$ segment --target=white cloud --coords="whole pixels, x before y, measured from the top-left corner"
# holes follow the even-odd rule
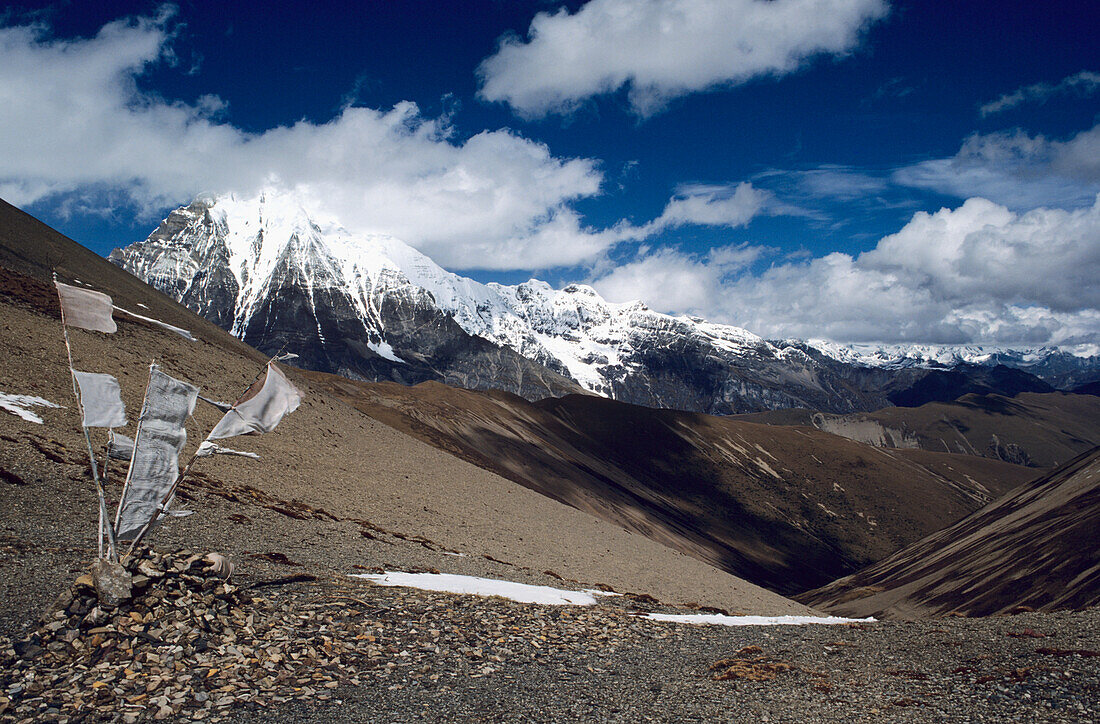
[[[646,239],[668,230],[685,226],[700,226],[736,228],[748,225],[752,219],[763,213],[775,213],[773,200],[770,193],[754,188],[748,181],[735,184],[694,184],[680,187],[675,195],[671,197],[660,215],[652,221],[640,226],[622,223],[612,231],[618,241]]]
[[[605,298],[615,301],[641,300],[652,307],[667,311],[708,316],[717,309],[714,293],[720,293],[732,275],[742,271],[771,250],[761,247],[741,245],[715,248],[702,257],[687,254],[671,248],[643,249],[635,261],[614,268],[602,275],[593,284]]]
[[[1056,84],[1038,83],[1020,88],[981,106],[979,112],[984,117],[1010,109],[1025,103],[1044,103],[1054,95],[1073,93],[1086,96],[1100,91],[1100,73],[1081,71],[1065,78]]]
[[[752,187],[749,183],[742,182],[734,186],[710,185],[695,185],[682,187],[678,194],[671,198],[660,216],[648,225],[657,231],[687,225],[699,225],[734,228],[748,224],[750,220],[762,211],[768,199],[768,194]]]
[[[836,165],[824,165],[816,168],[792,171],[772,170],[760,174],[755,178],[765,180],[788,193],[803,200],[819,200],[852,201],[879,198],[890,188],[886,179],[852,167]]]
[[[486,131],[460,141],[447,118],[426,118],[413,103],[401,103],[388,110],[348,106],[326,123],[303,122],[249,134],[220,119],[226,108],[217,97],[205,96],[192,106],[141,92],[135,80],[149,68],[171,60],[171,19],[163,17],[113,21],[90,39],[52,40],[42,26],[0,28],[0,196],[20,206],[63,194],[69,204],[74,197],[106,195],[117,201],[120,191],[146,213],[188,201],[198,193],[253,193],[269,185],[298,191],[323,214],[331,214],[351,229],[388,233],[410,242],[451,268],[537,268],[580,263],[602,253],[615,237],[586,229],[571,203],[599,193],[603,177],[595,160],[556,158],[546,146],[506,130]]]
[[[540,13],[532,20],[526,41],[516,37],[504,37],[496,54],[486,59],[479,68],[482,99],[509,103],[516,112],[528,117],[573,111],[588,98],[628,87],[631,106],[640,115],[654,114],[670,100],[690,93],[745,82],[756,77],[784,75],[796,71],[815,56],[844,54],[856,47],[862,31],[872,22],[887,15],[886,0],[591,0],[574,14],[562,9],[554,13]]]
[[[838,252],[803,262],[781,262],[758,274],[732,271],[711,259],[694,257],[668,248],[642,252],[637,260],[610,271],[592,282],[599,291],[616,302],[640,297],[659,310],[689,312],[748,328],[767,337],[827,338],[843,341],[905,341],[935,343],[1064,344],[1095,342],[1100,328],[1100,216],[1100,196],[1091,207],[1071,211],[1041,208],[1020,214],[983,199],[970,199],[958,208],[916,214],[902,230],[881,240],[875,249],[855,257]],[[751,254],[753,247],[739,247],[739,253]]]
[[[954,157],[926,161],[897,170],[893,175],[893,181],[902,185],[927,189],[962,198],[981,196],[1018,210],[1043,206],[1077,207],[1090,205],[1100,189],[1100,124],[1065,141],[1051,140],[1041,135],[1031,136],[1021,131],[994,133],[969,137]]]

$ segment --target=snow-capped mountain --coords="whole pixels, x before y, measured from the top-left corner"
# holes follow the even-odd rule
[[[112,252],[112,261],[264,352],[285,348],[300,355],[304,367],[356,377],[416,382],[433,378],[473,388],[499,388],[532,398],[583,390],[634,403],[727,414],[794,405],[846,411],[880,403],[796,348],[781,348],[740,328],[654,312],[639,302],[616,304],[605,301],[590,287],[574,284],[558,290],[536,279],[516,286],[479,283],[444,270],[415,249],[392,237],[351,233],[337,225],[317,223],[293,197],[268,192],[256,199],[206,198],[172,212],[146,240]]]
[[[531,399],[582,391],[649,406],[724,414],[788,407],[807,407],[839,413],[887,406],[891,395],[920,379],[922,368],[943,368],[984,358],[991,366],[1006,355],[973,350],[842,346],[823,342],[767,341],[741,328],[655,312],[640,302],[609,303],[590,287],[574,283],[558,290],[536,279],[514,286],[480,283],[445,270],[402,241],[379,234],[353,234],[336,224],[316,222],[293,196],[271,192],[252,199],[224,197],[200,199],[171,213],[146,240],[112,252],[110,260],[262,351],[295,351],[304,367],[359,378],[415,383],[433,379],[466,387],[503,389]],[[1037,352],[1029,363],[1050,358]]]
[[[1063,348],[1048,346],[1015,348],[975,345],[862,344],[842,344],[826,340],[811,339],[804,342],[796,340],[785,340],[776,344],[785,347],[800,346],[812,348],[831,358],[844,363],[863,367],[892,370],[912,368],[937,369],[950,369],[965,365],[992,367],[1000,365],[1025,371],[1038,377],[1059,389],[1068,389],[1100,378],[1100,344],[1084,344]]]

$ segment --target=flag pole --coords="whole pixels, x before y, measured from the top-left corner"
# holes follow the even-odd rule
[[[193,466],[199,458],[198,454],[204,444],[210,441],[209,435],[214,431],[213,427],[196,449],[171,487],[154,511],[153,515],[149,520],[138,532],[126,552],[125,557],[131,556],[139,543],[165,511],[166,507],[180,485],[187,476]],[[252,380],[244,389],[225,414],[235,411],[236,407],[240,404],[247,393],[266,371],[270,365],[280,357],[288,343],[284,343],[280,349],[257,373]]]
[[[74,396],[77,403],[77,410],[81,417],[81,425],[91,465],[91,470],[97,493],[99,506],[99,547],[98,554],[99,558],[103,558],[102,542],[105,529],[108,543],[108,560],[117,561],[117,549],[113,529],[105,524],[107,518],[105,493],[98,473],[98,469],[88,429],[83,424],[84,412],[73,365],[71,346],[66,324],[64,305],[57,283],[57,275],[54,271],[53,278],[58,295],[62,326]]]
[[[108,470],[110,455],[110,437],[111,433],[109,429],[108,436],[108,440],[104,447],[103,456],[104,461],[101,478],[105,492],[109,483]],[[99,516],[100,518],[100,527],[98,544],[101,557],[103,548],[105,534],[104,529],[105,522],[103,515],[105,511],[101,507]]]

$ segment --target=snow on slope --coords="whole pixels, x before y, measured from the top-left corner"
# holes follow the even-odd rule
[[[336,224],[319,225],[293,197],[268,191],[254,200],[229,196],[203,200],[174,212],[148,240],[114,252],[112,259],[156,287],[178,298],[193,297],[188,306],[209,317],[212,311],[193,299],[217,299],[216,289],[194,289],[194,285],[212,285],[216,275],[210,271],[221,264],[232,274],[232,318],[226,326],[240,337],[258,306],[274,291],[274,274],[289,261],[311,297],[323,285],[341,286],[350,292],[363,327],[372,333],[371,349],[390,360],[401,361],[386,338],[379,308],[383,296],[401,288],[424,291],[467,332],[506,347],[573,379],[591,392],[611,394],[611,379],[630,372],[637,349],[651,343],[655,334],[668,334],[705,344],[727,355],[759,355],[779,359],[802,355],[794,350],[782,350],[743,329],[654,312],[639,302],[616,304],[605,301],[589,286],[574,284],[558,290],[536,279],[516,286],[485,284],[448,272],[408,245],[389,236],[351,233]]]
[[[402,241],[381,234],[354,234],[334,223],[315,220],[292,195],[268,191],[256,198],[219,197],[200,200],[173,212],[148,239],[112,253],[111,260],[241,338],[262,336],[274,319],[293,319],[296,325],[316,323],[319,345],[327,346],[318,310],[328,308],[328,319],[356,325],[351,335],[380,357],[398,363],[405,362],[401,340],[387,331],[382,306],[389,301],[451,317],[467,333],[512,350],[598,394],[645,404],[726,414],[778,407],[804,406],[843,412],[884,401],[866,401],[847,388],[848,383],[807,355],[812,349],[848,365],[873,368],[950,367],[963,363],[1019,366],[1041,376],[1069,373],[1082,366],[1100,367],[1096,344],[1069,352],[1046,348],[1018,351],[968,346],[838,344],[822,340],[770,342],[737,327],[655,312],[640,302],[610,303],[585,284],[571,284],[560,290],[534,279],[519,285],[482,284],[447,271]],[[296,316],[293,302],[277,308],[279,296],[292,288],[301,289],[311,314]],[[330,324],[327,329],[344,337],[349,327]]]
[[[571,605],[588,606],[596,604],[596,596],[603,592],[589,591],[575,591],[508,581],[453,574],[433,573],[412,573],[388,571],[382,574],[350,574],[354,577],[368,580],[376,585],[396,587],[409,587],[424,590],[485,596],[497,596],[518,602],[548,605]]]
[[[950,368],[960,364],[989,365],[1004,363],[1023,368],[1041,363],[1053,356],[1061,354],[1082,359],[1097,357],[1100,353],[1100,344],[1083,344],[1065,347],[1047,347],[1013,348],[977,345],[882,344],[864,343],[845,344],[819,339],[809,339],[805,344],[838,361],[861,366],[894,369],[909,367],[935,367]],[[795,343],[797,340],[785,340],[785,343]]]
[[[38,406],[53,408],[60,408],[61,406],[37,396],[18,394],[12,394],[0,392],[0,410],[4,410],[29,422],[44,424],[43,419],[28,408]]]

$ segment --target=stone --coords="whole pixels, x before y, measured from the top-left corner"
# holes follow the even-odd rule
[[[206,573],[211,573],[225,579],[230,578],[235,568],[234,564],[226,557],[220,553],[212,552],[206,555],[203,559],[208,565]]]
[[[116,608],[122,603],[130,599],[132,595],[132,575],[120,564],[99,558],[92,566],[91,576],[100,604],[107,608]]]
[[[109,618],[106,612],[98,606],[94,606],[83,619],[80,626],[90,628],[99,626]]]

